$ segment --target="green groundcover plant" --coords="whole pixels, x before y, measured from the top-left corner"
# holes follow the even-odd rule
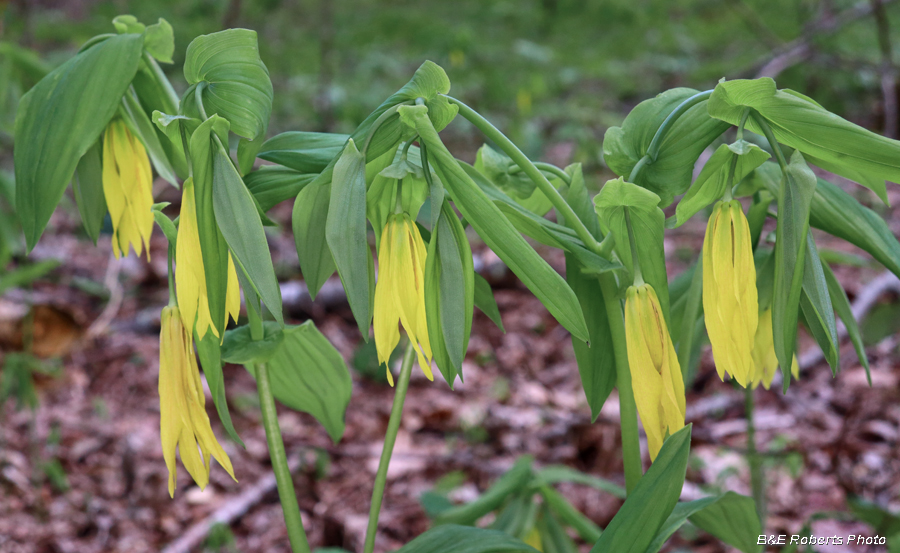
[[[809,330],[834,372],[840,368],[836,316],[842,320],[865,370],[869,365],[846,294],[818,252],[811,226],[862,248],[900,276],[900,245],[881,218],[835,185],[816,176],[811,165],[855,181],[886,201],[885,181],[900,181],[900,143],[874,134],[827,111],[814,100],[767,79],[722,81],[712,90],[672,89],[641,103],[603,138],[605,162],[616,175],[591,199],[579,163],[562,168],[528,159],[516,145],[475,110],[450,95],[451,84],[442,67],[427,61],[349,135],[289,131],[266,140],[274,91],[253,30],[233,29],[197,37],[187,48],[183,73],[189,87],[179,96],[159,66],[174,56],[173,28],[164,19],[148,26],[127,15],[113,19],[113,32],[89,39],[75,56],[44,76],[20,100],[15,122],[15,208],[29,249],[34,247],[70,183],[85,230],[96,243],[106,216],[111,217],[113,253],[145,255],[156,225],[168,239],[169,303],[161,313],[159,384],[161,444],[174,498],[178,458],[200,488],[208,484],[212,458],[233,477],[235,469],[211,428],[199,371],[205,374],[220,422],[232,440],[243,445],[232,424],[226,399],[222,363],[242,364],[256,378],[263,420],[291,546],[295,552],[309,551],[276,417],[274,400],[313,415],[336,442],[342,435],[352,384],[342,357],[311,321],[298,326],[284,323],[280,290],[265,235],[270,207],[293,198],[292,230],[303,275],[312,296],[337,271],[363,339],[373,338],[395,396],[373,492],[364,552],[373,551],[386,476],[414,364],[433,380],[434,366],[451,389],[462,372],[475,306],[501,325],[489,284],[474,271],[467,226],[496,253],[570,334],[586,398],[595,420],[613,387],[619,392],[625,489],[560,467],[535,468],[524,458],[474,503],[454,507],[437,494],[424,503],[437,525],[402,548],[402,552],[576,551],[567,527],[600,552],[655,552],[687,520],[742,551],[759,551],[765,510],[760,471],[753,471],[753,499],[732,493],[679,503],[691,444],[684,392],[701,342],[708,335],[718,375],[748,390],[780,381],[784,393],[797,373],[795,354],[799,324]],[[663,234],[712,206],[702,252],[690,270],[670,283],[666,270]],[[611,523],[602,531],[552,488],[564,480],[585,484],[626,499]],[[469,121],[489,140],[473,165],[457,160],[439,134],[457,116]],[[183,192],[179,215],[173,221],[152,195],[153,172]],[[524,238],[565,252],[566,276],[559,275]],[[643,423],[652,464],[644,473],[639,446],[638,415]],[[503,506],[492,530],[475,526],[479,519]],[[695,180],[693,169],[702,152],[719,142]],[[388,362],[397,346],[404,348],[398,374]],[[675,215],[667,220],[661,210],[677,201]],[[242,292],[248,324],[235,326],[241,313]],[[368,242],[369,226],[375,234],[375,256]]]

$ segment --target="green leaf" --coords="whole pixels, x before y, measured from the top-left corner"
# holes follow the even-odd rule
[[[762,550],[756,542],[763,531],[756,513],[754,499],[731,492],[727,492],[721,495],[677,504],[675,508],[648,549],[646,553],[656,553],[677,530],[689,520],[696,525],[724,542],[737,548],[746,553],[755,553]]]
[[[474,306],[479,308],[501,331],[505,333],[500,314],[499,309],[494,298],[491,287],[487,280],[478,273],[474,273]]]
[[[398,183],[398,179],[382,175],[381,166],[388,167],[395,162],[400,162],[402,157],[401,149],[389,150],[380,158],[367,164],[366,169],[367,175],[371,174],[371,178],[367,177],[368,187],[366,205],[367,216],[372,225],[379,248],[381,235],[389,216],[394,213],[396,206]],[[401,199],[401,208],[415,220],[428,194],[428,187],[423,174],[420,178],[410,175],[404,178],[400,187]],[[408,154],[406,163],[415,167],[420,163],[418,157],[418,149],[413,153],[412,148]],[[441,212],[438,208],[433,211],[436,216]],[[441,206],[440,201],[434,205]]]
[[[208,331],[202,340],[198,340],[195,332],[194,336],[197,347],[197,352],[220,420],[229,436],[244,449],[245,446],[234,427],[227,404],[222,367],[222,362],[219,339]]]
[[[522,237],[508,220],[460,166],[443,144],[427,116],[420,111],[405,110],[408,106],[400,107],[401,114],[405,111],[415,122],[416,130],[428,149],[429,160],[460,212],[487,244],[511,269],[548,309],[553,316],[577,338],[586,341],[589,336],[577,298],[561,276],[552,269]]]
[[[119,34],[133,33],[138,34],[142,34],[145,32],[146,26],[139,22],[135,16],[129,15],[119,15],[112,20],[113,25]]]
[[[296,197],[302,189],[308,185],[317,176],[313,174],[305,174],[285,167],[271,166],[264,166],[243,176],[245,184],[260,206],[263,211],[268,211],[273,207],[283,201]]]
[[[650,545],[677,503],[683,487],[690,447],[691,425],[689,424],[665,440],[656,459],[638,483],[591,550],[594,553],[614,552],[619,553],[644,553]]]
[[[622,267],[618,263],[609,261],[586,249],[583,243],[572,229],[550,221],[524,208],[496,187],[472,166],[458,161],[463,170],[478,186],[485,195],[499,208],[502,213],[517,230],[542,244],[562,249],[575,255],[578,260],[584,265],[584,271],[595,274],[617,269]]]
[[[872,210],[862,205],[849,194],[836,185],[822,179],[817,179],[815,193],[812,200],[810,212],[810,225],[849,242],[866,251],[893,273],[900,276],[900,243],[882,218]],[[751,177],[758,180],[773,194],[777,195],[781,179],[780,170],[776,163],[765,163],[757,169]]]
[[[500,531],[469,527],[469,526],[443,525],[431,529],[422,534],[394,553],[486,553],[537,552],[534,548]]]
[[[669,129],[662,141],[657,159],[643,168],[638,177],[636,184],[656,193],[660,198],[660,207],[667,207],[676,196],[685,192],[690,185],[696,160],[711,142],[725,131],[729,125],[711,118],[707,112],[705,102],[701,102],[683,113]],[[643,101],[628,114],[621,127],[610,127],[605,134],[603,142],[604,159],[609,168],[622,178],[628,178],[635,165],[646,154],[655,133],[669,114],[686,99],[698,93],[695,89],[677,88],[666,91],[652,99]]]
[[[436,518],[435,524],[454,524],[473,525],[482,517],[500,507],[509,496],[523,488],[532,477],[532,469],[533,459],[529,456],[523,456],[483,494],[474,501],[445,511]]]
[[[331,183],[317,185],[314,181],[302,189],[298,194],[294,204],[292,218],[292,229],[301,269],[311,297],[314,300],[319,290],[336,269],[332,254],[326,243],[325,231],[331,193]]]
[[[727,188],[729,176],[732,176],[731,184],[732,188],[739,183],[757,167],[769,159],[770,155],[757,146],[743,140],[739,140],[734,143],[720,145],[703,167],[696,181],[679,202],[676,211],[676,218],[675,227],[680,226],[698,212],[717,200],[721,199]]]
[[[368,339],[372,314],[369,308],[370,302],[369,291],[368,258],[372,255],[367,241],[366,222],[366,202],[365,155],[359,152],[353,140],[349,139],[341,156],[334,169],[326,227],[326,241],[331,251],[359,329],[364,339]]]
[[[790,370],[796,345],[797,327],[807,246],[806,242],[809,225],[809,212],[816,185],[816,177],[806,164],[800,151],[795,151],[788,166],[777,195],[778,209],[778,223],[776,229],[775,264],[774,270],[775,278],[773,298],[773,334],[775,351],[784,375],[784,392],[788,388],[790,381]]]
[[[466,351],[471,330],[474,302],[474,272],[471,249],[461,223],[448,202],[444,201],[441,207],[439,217],[429,243],[424,274],[426,313],[429,340],[434,358],[445,379],[452,389],[457,376],[462,376],[462,364]]]
[[[74,173],[79,160],[97,141],[102,132],[115,113],[126,90],[137,70],[143,43],[142,35],[127,34],[111,37],[84,50],[50,73],[21,98],[17,112],[15,136],[16,210],[24,231],[28,248],[32,249],[37,242]]]
[[[96,246],[107,211],[107,206],[102,184],[102,174],[101,147],[99,139],[82,157],[77,165],[73,182],[73,189],[76,202],[82,222],[86,232]]]
[[[349,137],[348,135],[340,134],[308,132],[286,132],[268,139],[262,146],[256,157],[276,163],[303,173],[320,173],[328,166],[331,161],[342,153]]]
[[[215,207],[214,159],[217,149],[212,136],[227,137],[228,121],[216,115],[214,115],[197,127],[191,136],[189,149],[193,167],[193,180],[184,182],[185,190],[190,186],[194,187],[199,238],[206,282],[208,300],[211,318],[221,337],[225,329],[225,302],[227,290],[228,268],[228,245],[218,223]],[[181,119],[177,119],[164,128],[180,137],[181,131],[176,129],[189,126],[191,122]]]
[[[546,553],[577,553],[578,549],[574,542],[568,535],[562,525],[548,508],[544,506],[541,511],[541,514],[537,521],[537,526],[541,539],[542,552]],[[599,532],[597,535],[599,539]]]
[[[260,58],[256,31],[244,29],[230,29],[198,37],[188,45],[184,67],[184,76],[190,86],[182,98],[183,113],[203,119],[202,112],[197,104],[197,89],[207,116],[217,114],[228,120],[234,133],[252,142],[250,157],[242,151],[248,147],[244,141],[240,144],[238,155],[241,161],[241,172],[246,173],[251,169],[256,150],[261,147],[272,109],[273,89],[267,68]]]
[[[591,520],[579,511],[561,494],[549,486],[542,486],[539,491],[544,499],[545,503],[561,520],[565,524],[572,527],[582,539],[589,543],[594,543],[599,539],[602,533],[601,529]]]
[[[179,183],[173,166],[168,159],[168,155],[161,142],[157,133],[157,127],[153,124],[138,100],[131,92],[127,92],[124,97],[124,105],[125,121],[130,130],[138,137],[144,146],[151,161],[159,176],[177,188]]]
[[[583,273],[583,265],[568,251],[565,255],[566,263],[566,280],[580,302],[589,334],[588,344],[573,338],[572,343],[584,392],[591,410],[591,418],[594,422],[599,415],[600,411],[616,382],[616,371],[613,353],[613,343],[604,300],[597,277]]]
[[[213,201],[216,220],[232,254],[236,267],[242,267],[257,293],[275,318],[283,325],[282,301],[280,288],[275,273],[262,222],[252,197],[226,152],[220,147],[214,158]]]
[[[639,257],[639,263],[644,280],[654,288],[658,297],[666,319],[671,327],[671,319],[669,315],[669,295],[663,243],[665,217],[659,206],[659,197],[651,191],[618,178],[607,182],[594,199],[595,209],[601,223],[615,237],[615,251],[627,269],[633,273],[632,256],[625,215],[627,209],[630,218]]]
[[[671,332],[685,384],[688,384],[693,367],[692,359],[694,352],[698,349],[704,333],[698,331],[698,321],[702,321],[702,256],[698,256],[697,262],[690,268],[680,275],[689,284],[682,292],[677,294],[673,291],[674,286],[670,285],[672,304],[671,311],[673,323]]]
[[[279,324],[267,320],[264,324],[264,331],[263,338],[259,340],[252,340],[250,325],[245,325],[226,331],[221,347],[221,359],[226,362],[241,365],[268,362],[281,346],[284,340],[284,333]]]
[[[14,270],[5,269],[0,276],[0,294],[10,289],[26,285],[40,278],[54,269],[60,264],[58,260],[44,260],[21,267]]]
[[[847,329],[849,338],[854,347],[860,362],[865,369],[870,386],[871,384],[870,365],[866,354],[862,336],[857,322],[853,315],[850,303],[846,293],[832,270],[824,261],[821,265],[827,285],[828,291],[835,310]]]
[[[536,188],[535,182],[522,171],[510,174],[511,170],[518,168],[508,156],[485,144],[478,150],[474,167],[488,179],[498,188],[508,195],[517,203],[530,212],[542,217],[552,208],[552,204],[543,192]]]
[[[159,18],[157,23],[146,27],[144,38],[144,49],[157,60],[164,63],[173,63],[173,56],[175,48],[173,27],[164,18]]]
[[[885,181],[900,182],[900,142],[876,134],[835,115],[807,97],[790,90],[777,90],[775,82],[770,77],[753,80],[739,80],[719,82],[708,104],[709,115],[737,125],[746,107],[752,108],[767,120],[778,142],[802,152],[811,163],[855,181],[873,190],[887,204]],[[763,134],[755,120],[751,117],[747,122],[747,129]]]
[[[551,465],[537,471],[535,476],[535,480],[540,483],[550,485],[564,482],[585,485],[610,494],[621,499],[625,499],[627,495],[625,488],[608,480],[591,475],[583,473],[564,465]]]
[[[153,210],[154,220],[163,232],[166,237],[170,247],[175,248],[177,243],[177,228],[172,220],[160,210],[169,205],[167,201],[166,203],[154,205]],[[165,207],[157,207],[161,205]]]
[[[839,369],[840,353],[834,312],[821,260],[811,233],[807,233],[806,246],[806,254],[800,303],[804,318],[811,333],[822,350],[835,375]]]
[[[341,355],[310,320],[301,325],[284,327],[283,340],[267,362],[274,396],[287,407],[310,414],[323,425],[333,442],[337,443],[342,437],[345,426],[345,413],[351,397],[352,383],[348,370]],[[249,363],[245,368],[255,376],[255,366]],[[273,326],[274,322],[266,325]]]

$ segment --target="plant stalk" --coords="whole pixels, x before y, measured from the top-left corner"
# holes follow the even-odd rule
[[[399,429],[405,400],[415,357],[414,344],[410,340],[403,357],[400,374],[396,385],[394,399],[374,484],[364,548],[364,553],[373,553],[380,511],[386,483],[388,468]]]
[[[627,354],[624,319],[620,301],[617,296],[617,286],[613,273],[607,272],[598,276],[610,327],[615,361],[620,408],[620,425],[622,437],[623,458],[626,486],[626,490],[629,495],[641,478],[643,473],[638,433],[636,405],[633,392]]]
[[[591,252],[596,253],[600,250],[600,245],[559,192],[549,181],[542,171],[508,138],[484,117],[462,102],[450,96],[442,95],[449,101],[458,106],[460,114],[469,121],[502,150],[527,174],[576,232],[579,238]]]
[[[297,502],[291,474],[287,461],[284,445],[279,426],[266,363],[257,363],[255,367],[257,385],[263,423],[265,430],[273,470],[275,474],[277,487],[291,548],[294,553],[310,553],[310,549]]]
[[[766,511],[766,490],[765,477],[761,457],[757,450],[756,444],[754,418],[754,390],[749,385],[745,390],[745,413],[747,424],[747,454],[750,471],[751,489],[757,512],[761,524],[765,529]]]

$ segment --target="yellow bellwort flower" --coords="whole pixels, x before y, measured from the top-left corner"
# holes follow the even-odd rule
[[[196,321],[197,336],[202,339],[209,329],[216,337],[220,337],[210,313],[205,274],[200,243],[193,181],[190,177],[184,183],[181,209],[176,243],[175,268],[175,279],[178,303],[183,324],[187,329],[193,329]],[[239,284],[233,260],[229,252],[226,291],[226,310],[224,322],[226,326],[230,317],[237,322],[240,310],[240,297]]]
[[[159,383],[160,407],[160,429],[162,449],[169,475],[168,491],[173,498],[176,485],[176,447],[179,453],[183,464],[199,487],[203,490],[209,481],[210,463],[213,457],[236,480],[230,460],[213,433],[205,408],[205,398],[190,332],[182,323],[178,307],[170,306],[163,309],[161,319]]]
[[[399,341],[398,321],[402,325],[415,348],[420,368],[431,381],[434,377],[430,365],[432,354],[427,329],[424,294],[424,270],[426,258],[426,248],[417,227],[407,213],[391,214],[382,232],[379,248],[379,273],[375,291],[373,324],[376,348],[379,362],[387,364],[391,354]],[[393,377],[388,366],[387,376],[392,387]]]
[[[703,303],[706,327],[711,343],[715,365],[720,378],[724,380],[727,371],[740,385],[746,387],[753,370],[753,361],[751,355],[758,325],[758,304],[755,268],[748,222],[738,201],[719,201],[714,208],[708,224],[703,247]]]
[[[768,390],[774,378],[778,365],[778,361],[774,346],[772,319],[772,309],[766,309],[759,317],[759,322],[752,351],[753,371],[750,378],[751,383],[754,389],[761,383]],[[796,355],[793,355],[791,371],[793,378],[799,379],[799,367]]]
[[[648,283],[628,287],[626,294],[625,320],[627,355],[632,381],[633,392],[637,408],[647,436],[651,460],[655,460],[667,433],[672,434],[684,426],[686,406],[683,378],[675,350],[655,291]]]
[[[102,186],[113,227],[112,244],[114,254],[118,259],[123,253],[127,256],[132,246],[139,257],[145,247],[149,259],[149,242],[154,223],[152,211],[153,200],[152,191],[152,175],[149,158],[143,145],[130,131],[121,119],[115,119],[107,125],[103,140]]]

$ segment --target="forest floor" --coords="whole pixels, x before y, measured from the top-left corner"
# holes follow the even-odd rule
[[[276,491],[265,483],[271,471],[253,378],[240,366],[225,366],[226,385],[234,423],[247,449],[228,441],[208,399],[213,428],[232,460],[239,484],[214,465],[208,489],[200,492],[180,465],[175,500],[168,497],[160,442],[157,385],[159,313],[167,301],[164,237],[154,232],[151,262],[131,256],[112,266],[108,236],[96,247],[80,237],[73,206],[59,210],[32,258],[60,258],[61,266],[29,291],[14,290],[0,299],[0,359],[14,351],[28,303],[36,304],[34,352],[60,358],[59,376],[39,378],[37,410],[17,410],[11,401],[0,411],[0,551],[7,553],[157,552],[177,541],[193,525],[240,502],[236,498],[259,483],[264,492],[230,525],[237,551],[289,552]],[[462,485],[450,496],[459,502],[473,499],[524,454],[533,455],[537,465],[562,464],[622,484],[618,399],[613,391],[596,422],[591,422],[568,334],[483,245],[476,250],[494,290],[506,330],[505,334],[477,309],[462,382],[452,391],[439,375],[433,383],[415,369],[389,474],[376,551],[392,551],[430,527],[418,498],[446,474],[460,471]],[[854,495],[900,509],[900,362],[895,335],[870,347],[872,387],[846,339],[842,349],[842,369],[835,378],[823,360],[805,369],[786,395],[775,389],[755,391],[757,441],[767,455],[768,534],[796,534],[816,512],[847,511],[847,500]],[[364,348],[347,304],[329,297],[314,302],[287,302],[290,322],[312,319],[351,365],[353,389],[344,438],[335,445],[312,417],[279,406],[279,416],[288,456],[297,463],[294,482],[311,545],[361,551],[373,480],[392,402],[392,390],[379,376],[372,347]],[[749,495],[744,393],[717,378],[707,346],[695,380],[687,392],[688,422],[694,423],[692,454],[683,498],[690,499],[726,489]],[[560,485],[560,491],[597,524],[605,527],[622,502],[616,497],[584,486]],[[671,277],[684,269],[687,258],[700,250],[705,223],[698,218],[666,236]],[[283,283],[296,286],[300,279],[290,235],[274,233],[270,242]],[[687,530],[676,536],[664,550],[714,553],[728,550],[700,530]],[[881,272],[878,267],[836,268],[852,302]],[[873,534],[868,526],[836,516],[813,522],[814,535]],[[290,206],[281,205],[273,213],[275,221],[289,222]],[[562,272],[565,261],[557,252],[540,250]],[[861,548],[820,546],[819,551],[867,551]],[[119,306],[104,310],[118,291],[123,295]],[[851,250],[823,238],[820,246]],[[801,353],[815,345],[803,334]],[[879,299],[883,303],[896,299],[891,291]],[[896,235],[900,218],[890,217]],[[168,191],[161,200],[178,200]]]

